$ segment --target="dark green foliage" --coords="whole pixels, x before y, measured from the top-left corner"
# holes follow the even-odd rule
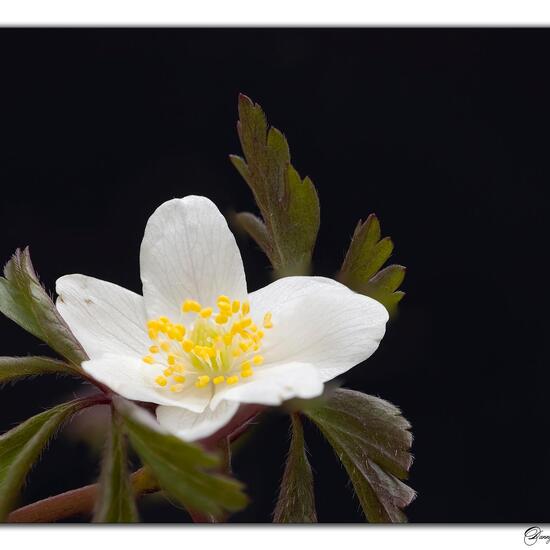
[[[344,389],[336,389],[323,404],[308,408],[304,412],[318,427],[331,445],[347,471],[364,512],[369,522],[406,522],[406,517],[402,511],[415,497],[415,492],[400,480],[407,478],[412,459],[410,452],[412,441],[409,422],[403,417],[397,407],[381,399],[355,391]]]
[[[274,514],[274,523],[317,523],[314,492],[313,475],[306,453],[303,430],[300,418],[297,413],[293,413],[291,417],[292,425],[292,437],[280,491]]]
[[[22,378],[45,374],[72,375],[80,376],[80,372],[77,368],[61,361],[45,357],[0,357],[0,384],[5,382],[14,381]]]
[[[46,343],[75,366],[79,366],[87,357],[84,351],[58,312],[53,302],[40,283],[31,262],[28,247],[22,251],[18,249],[4,268],[4,277],[0,277],[0,311],[23,328]]]
[[[389,237],[381,238],[381,230],[379,221],[375,215],[371,214],[364,223],[360,221],[356,228],[349,248],[338,276],[339,280],[355,291],[371,297],[382,303],[392,315],[398,303],[404,297],[404,292],[397,290],[404,280],[406,268],[399,265],[391,265],[385,268],[381,269],[393,252],[393,243]]]
[[[237,215],[237,220],[246,231],[251,235],[266,254],[279,275],[296,275],[308,273],[320,222],[319,200],[314,185],[308,177],[302,179],[291,164],[288,144],[284,136],[279,130],[269,127],[264,113],[259,105],[255,104],[246,96],[240,94],[238,131],[245,159],[235,155],[230,156],[232,162],[252,190],[263,220],[249,213],[241,213]]]
[[[149,418],[142,416],[147,413],[134,405],[117,397],[115,404],[122,416],[132,445],[144,463],[156,477],[161,488],[171,497],[191,511],[220,518],[225,511],[236,511],[242,509],[247,503],[247,498],[243,491],[242,483],[219,473],[220,459],[217,455],[207,453],[197,445],[187,443],[175,436],[160,432],[156,427],[152,426]]]
[[[77,400],[57,406],[33,417],[0,436],[0,521],[4,521],[14,504],[28,472],[48,442],[65,420],[90,404],[88,400]]]
[[[125,436],[122,430],[122,423],[118,414],[114,409],[106,447],[103,456],[102,469],[99,484],[99,493],[96,503],[94,518],[94,522],[111,523],[131,523],[139,521],[134,494],[129,477]]]

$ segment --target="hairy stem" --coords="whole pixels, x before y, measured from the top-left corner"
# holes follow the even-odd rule
[[[87,515],[93,511],[94,505],[98,490],[98,484],[92,484],[41,500],[13,511],[7,518],[7,522],[14,523],[50,523],[78,515]],[[242,406],[230,422],[216,433],[200,442],[207,450],[215,450],[224,439],[232,441],[244,432],[251,422],[261,411],[263,407],[250,405]],[[136,497],[158,491],[159,487],[144,467],[131,474],[131,481]],[[194,522],[214,522],[212,518],[189,512]]]

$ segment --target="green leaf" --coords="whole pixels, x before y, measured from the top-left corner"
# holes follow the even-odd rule
[[[280,491],[274,514],[274,523],[317,523],[314,493],[313,477],[311,468],[306,453],[302,424],[298,414],[291,414],[292,427],[292,437]]]
[[[405,293],[397,290],[404,280],[406,268],[400,265],[391,265],[381,270],[393,252],[393,243],[389,237],[381,238],[381,230],[379,221],[375,215],[371,214],[364,223],[360,220],[356,228],[349,248],[338,276],[338,280],[355,291],[371,297],[382,303],[392,315],[395,311],[397,305]]]
[[[157,479],[161,487],[166,493],[191,511],[220,518],[225,511],[236,511],[242,509],[247,503],[247,498],[243,492],[242,484],[234,479],[217,473],[220,466],[220,460],[218,456],[206,452],[197,445],[187,443],[175,436],[158,431],[159,427],[153,425],[149,413],[122,399],[117,398],[113,401],[123,418],[132,446]]]
[[[31,262],[28,247],[22,251],[18,249],[4,268],[4,277],[0,277],[0,311],[23,328],[46,343],[75,366],[80,366],[81,362],[87,359],[86,354],[58,312],[53,302],[40,283]]]
[[[138,515],[133,491],[128,470],[128,463],[125,438],[122,429],[122,422],[117,412],[113,408],[112,421],[106,447],[104,452],[101,475],[99,482],[99,492],[94,514],[94,522],[109,523],[133,523],[138,521]]]
[[[32,357],[0,357],[0,384],[5,382],[17,380],[21,378],[45,374],[72,375],[79,375],[78,370],[74,367],[61,361],[45,357]]]
[[[313,249],[316,241],[320,220],[319,201],[314,185],[308,176],[303,180],[291,164],[288,144],[283,134],[275,128],[269,128],[265,115],[259,105],[255,104],[247,97],[241,94],[239,98],[239,113],[238,132],[245,159],[235,155],[229,156],[232,162],[251,189],[263,218],[263,222],[249,213],[241,213],[238,218],[241,225],[251,235],[266,254],[279,275],[300,275],[309,271]]]
[[[11,430],[0,436],[0,521],[4,521],[11,510],[28,472],[52,436],[68,418],[80,410],[90,405],[90,400],[82,399],[60,405],[33,417]]]
[[[400,480],[407,478],[412,461],[410,450],[412,439],[409,422],[402,416],[398,408],[384,400],[355,391],[344,389],[336,389],[323,404],[309,409],[305,409],[304,413],[316,424],[332,447],[347,471],[364,512],[369,522],[406,522],[406,517],[402,511],[414,498],[415,492]]]

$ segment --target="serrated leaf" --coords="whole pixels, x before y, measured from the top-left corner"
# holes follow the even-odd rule
[[[274,514],[274,523],[317,523],[312,469],[307,458],[304,439],[303,429],[299,415],[295,412],[291,415],[292,427],[292,437],[280,491]]]
[[[22,251],[18,249],[4,268],[4,277],[0,277],[0,311],[9,318],[26,330],[46,343],[75,366],[80,366],[81,362],[87,359],[86,354],[55,307],[53,302],[40,283],[31,262],[28,247]]]
[[[220,460],[218,456],[206,452],[197,445],[185,442],[173,435],[158,431],[159,427],[154,427],[148,418],[145,411],[126,401],[117,398],[114,402],[122,416],[132,445],[144,463],[156,477],[160,486],[166,493],[191,511],[220,518],[225,511],[236,511],[241,509],[248,503],[242,484],[233,478],[219,474]]]
[[[349,248],[338,276],[338,280],[355,291],[371,297],[382,303],[388,310],[390,314],[394,313],[398,303],[405,293],[397,290],[404,280],[406,268],[400,265],[391,265],[381,270],[393,252],[393,243],[389,237],[381,238],[381,230],[379,221],[375,215],[371,214],[364,223],[359,221],[351,241]]]
[[[22,378],[45,374],[72,375],[78,375],[77,369],[70,365],[61,361],[45,357],[32,357],[0,357],[0,384]]]
[[[35,416],[0,436],[0,521],[4,521],[11,510],[28,472],[50,439],[64,422],[75,413],[90,405],[89,400],[84,399],[62,404]]]
[[[384,400],[355,391],[344,389],[336,389],[324,403],[313,408],[305,409],[304,413],[316,424],[332,447],[347,471],[366,517],[371,522],[406,522],[406,517],[402,511],[413,499],[416,493],[400,480],[407,478],[412,461],[410,450],[412,439],[409,422],[402,416],[398,408]]]
[[[135,501],[135,497],[129,475],[125,436],[122,430],[122,422],[117,412],[113,409],[112,419],[106,447],[104,451],[101,474],[99,482],[99,491],[94,514],[93,522],[108,523],[133,523],[138,521],[138,514]]]
[[[239,113],[238,132],[245,159],[235,155],[230,157],[233,164],[252,190],[263,219],[265,230],[258,231],[258,224],[251,225],[250,218],[241,219],[242,226],[249,232],[266,254],[279,275],[300,275],[308,272],[320,222],[319,202],[316,190],[310,178],[302,179],[290,162],[290,155],[287,141],[283,134],[275,128],[269,128],[264,114],[260,106],[241,94],[239,98]]]

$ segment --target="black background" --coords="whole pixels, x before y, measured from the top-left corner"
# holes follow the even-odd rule
[[[78,271],[140,291],[138,249],[147,218],[162,201],[192,193],[210,196],[224,212],[255,209],[251,194],[226,157],[241,151],[235,129],[238,92],[244,92],[263,105],[272,124],[286,132],[296,168],[315,182],[321,199],[322,223],[314,259],[317,274],[332,276],[341,262],[357,220],[375,211],[396,245],[393,261],[408,266],[403,305],[375,357],[345,375],[345,385],[396,403],[413,425],[415,461],[409,481],[419,495],[407,511],[411,522],[549,522],[548,492],[550,487],[546,342],[546,201],[543,194],[549,178],[548,152],[550,31],[542,29],[128,29],[0,30],[1,67],[0,260],[6,262],[16,247],[29,244],[36,269],[50,290],[59,276]],[[234,521],[269,521],[287,449],[287,418],[274,415],[261,424],[235,457],[236,474],[248,483],[253,504]],[[98,473],[97,458],[84,442],[62,437],[52,443],[31,476],[22,501],[28,502],[94,481]],[[306,430],[315,477],[320,522],[357,522],[362,518],[344,473],[314,428]],[[76,381],[42,378],[3,388],[0,394],[0,429],[5,429],[83,388]],[[1,318],[1,354],[48,353],[47,349],[8,320]],[[268,262],[252,242],[240,241],[251,290],[269,282]],[[149,497],[142,502],[142,518],[148,521],[179,521],[186,518],[184,511]]]

